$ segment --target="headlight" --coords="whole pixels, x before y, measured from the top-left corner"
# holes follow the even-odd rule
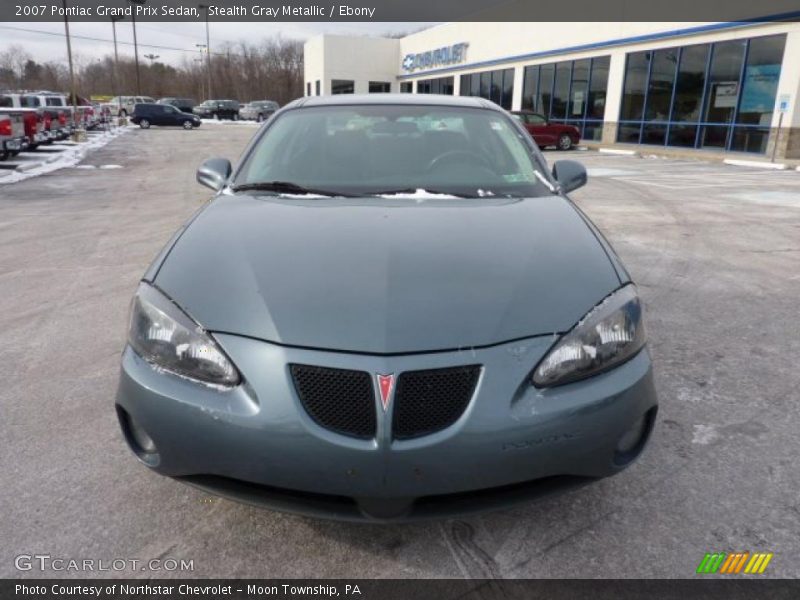
[[[645,344],[646,339],[642,321],[642,310],[634,285],[628,285],[609,296],[594,308],[552,347],[536,368],[532,378],[534,386],[549,387],[577,381],[617,366],[634,356]]]
[[[147,361],[166,370],[204,383],[232,387],[240,382],[240,377],[235,367],[208,333],[184,313],[170,300],[152,286],[142,283],[137,291],[132,304],[128,341],[134,350]]]

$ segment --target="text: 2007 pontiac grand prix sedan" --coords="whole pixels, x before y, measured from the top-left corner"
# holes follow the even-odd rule
[[[585,168],[572,161],[556,161],[551,174],[530,136],[518,122],[494,104],[478,98],[383,95],[303,98],[280,110],[254,137],[235,170],[226,159],[210,159],[198,170],[198,180],[218,192],[169,242],[144,275],[134,298],[116,405],[124,436],[136,456],[153,470],[220,495],[277,509],[342,519],[400,520],[461,514],[529,499],[620,472],[640,455],[652,430],[657,406],[638,293],[615,253],[595,227],[564,194],[586,183]]]

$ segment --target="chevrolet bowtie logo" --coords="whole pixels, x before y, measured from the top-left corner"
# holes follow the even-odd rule
[[[740,552],[732,553],[719,552],[715,553],[706,553],[696,570],[696,574],[762,574],[773,557],[773,553],[760,553]]]

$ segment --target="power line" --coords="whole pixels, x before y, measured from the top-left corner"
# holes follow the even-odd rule
[[[4,29],[30,33],[60,37],[65,37],[65,34],[60,32],[52,32],[5,25],[0,25],[0,29]],[[180,48],[149,44],[139,43],[139,46],[155,49],[182,52],[186,52],[194,54],[201,54],[201,51],[192,49]],[[106,43],[114,45],[114,41],[106,39],[83,35],[71,34],[70,38]],[[211,55],[224,56],[229,55],[240,56],[238,53],[230,52],[221,53],[212,51]],[[118,40],[117,45],[135,46],[133,42],[129,42]]]

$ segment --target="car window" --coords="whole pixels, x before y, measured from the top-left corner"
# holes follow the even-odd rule
[[[468,196],[497,195],[529,196],[549,193],[543,170],[526,136],[520,133],[504,113],[488,109],[407,105],[366,105],[313,107],[291,110],[278,117],[259,139],[237,175],[236,184],[270,181],[287,181],[310,188],[337,191],[350,194],[366,194],[389,190],[421,188]]]
[[[526,119],[527,123],[535,125],[541,125],[546,124],[546,120],[543,116],[536,114],[527,114]]]
[[[23,107],[31,108],[35,108],[41,106],[39,98],[35,96],[20,96],[20,102]]]
[[[6,108],[10,108],[14,107],[13,100],[10,96],[0,96],[0,107]]]

